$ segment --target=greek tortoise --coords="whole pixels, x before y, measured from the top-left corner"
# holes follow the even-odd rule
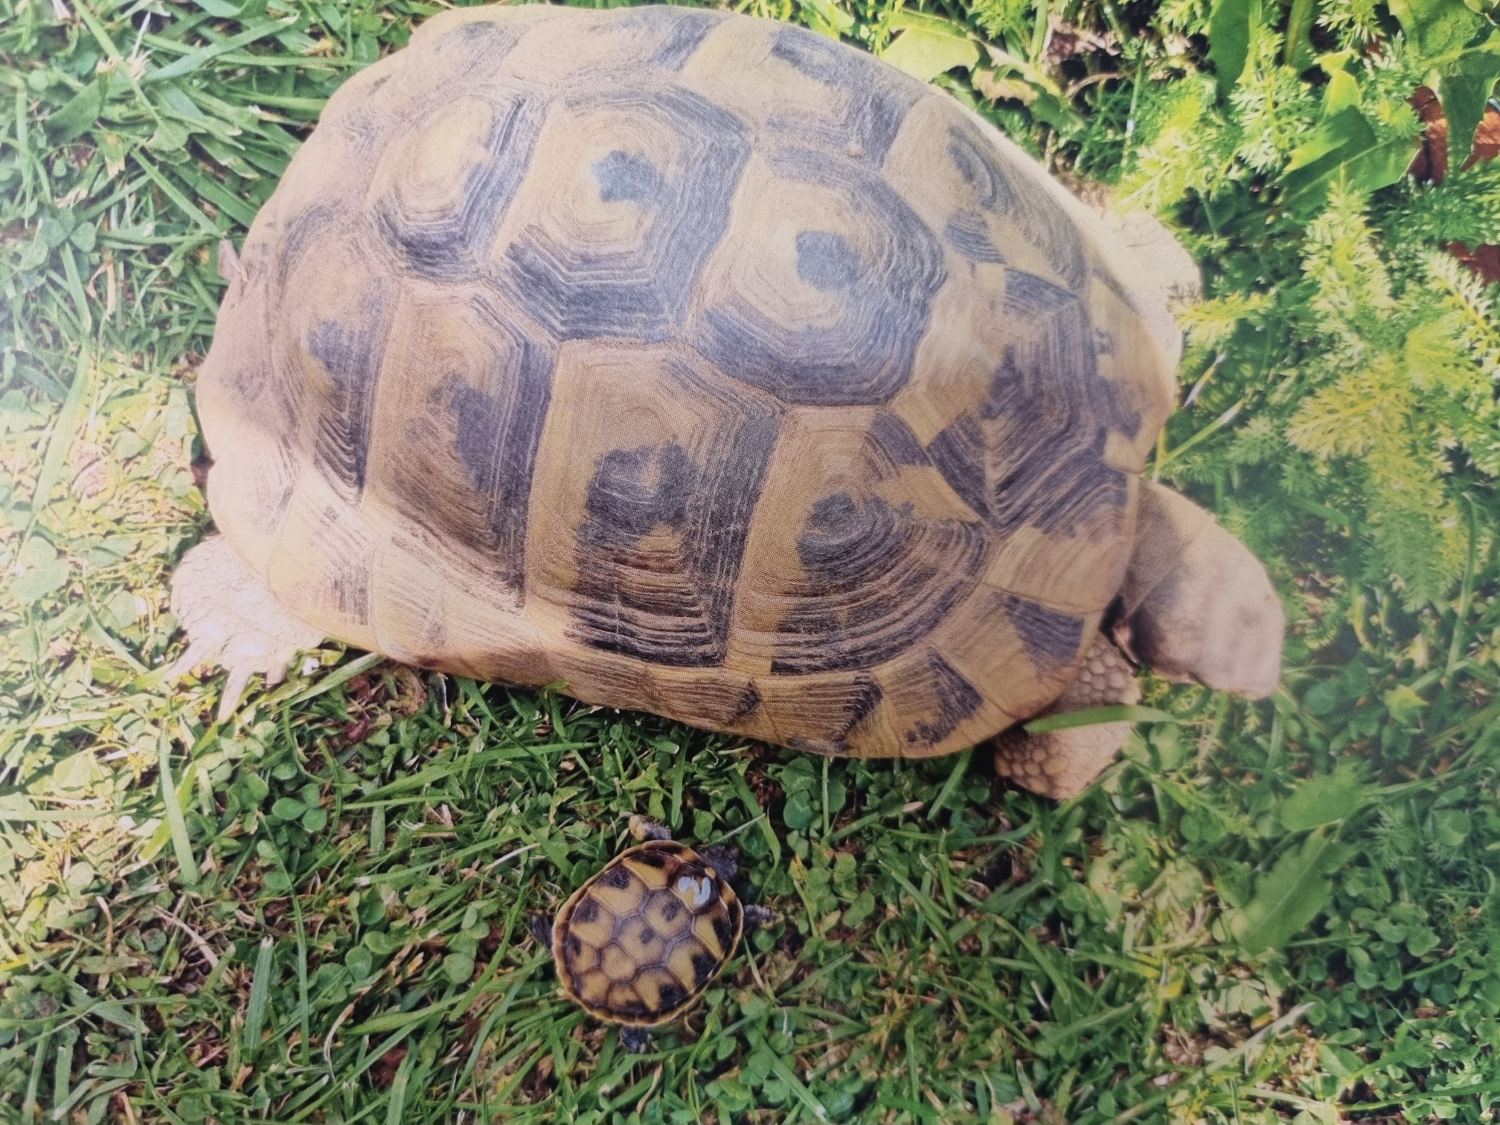
[[[228,288],[197,387],[217,536],[190,550],[174,579],[173,607],[192,639],[175,672],[217,657],[230,671],[219,714],[228,716],[252,672],[276,679],[293,652],[327,635],[417,666],[523,685],[557,684],[588,703],[653,711],[694,725],[826,754],[930,756],[976,745],[1035,715],[1139,698],[1126,653],[1161,673],[1256,697],[1277,684],[1284,615],[1262,566],[1211,517],[1140,475],[1173,401],[1180,342],[1159,281],[1092,214],[995,129],[949,97],[846,45],[776,22],[670,6],[595,12],[542,5],[451,10],[428,21],[405,47],[340,88],[236,253],[220,248]],[[1013,729],[996,742],[997,768],[1044,794],[1073,794],[1103,769],[1129,729],[1120,722],[1032,736]]]
[[[690,1011],[732,957],[745,930],[773,917],[765,908],[741,903],[730,884],[738,872],[738,852],[725,844],[695,848],[673,841],[665,826],[634,816],[629,827],[640,844],[618,855],[574,892],[552,921],[538,915],[532,919],[532,934],[552,952],[561,992],[599,1020],[622,1025],[621,1041],[631,1050],[645,1050],[650,1028],[670,1023]]]

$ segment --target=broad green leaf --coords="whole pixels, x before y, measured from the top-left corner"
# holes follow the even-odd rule
[[[1454,168],[1460,167],[1473,151],[1475,132],[1482,119],[1487,101],[1500,74],[1500,36],[1492,35],[1490,40],[1481,47],[1462,53],[1452,73],[1445,73],[1440,82],[1440,94],[1444,113],[1449,124],[1449,159]]]
[[[842,33],[852,30],[854,26],[854,18],[839,8],[829,0],[797,0],[810,29],[831,38],[838,39]]]
[[[1330,899],[1332,884],[1323,871],[1325,852],[1330,842],[1325,836],[1314,834],[1306,840],[1300,850],[1286,852],[1270,871],[1257,879],[1254,896],[1245,906],[1231,914],[1231,929],[1245,951],[1252,954],[1271,948],[1279,948],[1316,917]]]
[[[1433,832],[1439,843],[1448,848],[1459,848],[1472,830],[1472,820],[1468,813],[1454,809],[1444,809],[1433,813]]]
[[[1333,773],[1312,778],[1300,784],[1281,806],[1280,816],[1283,827],[1290,832],[1300,831],[1344,819],[1358,808],[1363,798],[1363,791],[1355,768],[1342,767]]]
[[[1468,8],[1461,0],[1390,0],[1390,11],[1400,22],[1410,44],[1425,56],[1441,55],[1462,48],[1485,24],[1484,18]]]
[[[882,54],[882,59],[918,79],[927,82],[951,69],[972,67],[980,58],[979,46],[961,29],[944,21],[931,20],[937,27],[911,27],[902,31]]]
[[[291,821],[299,819],[306,810],[306,805],[302,802],[293,798],[281,797],[272,806],[272,815],[282,820]]]
[[[1322,114],[1325,119],[1332,117],[1348,107],[1361,105],[1361,92],[1358,82],[1354,76],[1343,70],[1334,70],[1329,76],[1329,81],[1325,88]]]
[[[783,820],[789,828],[800,831],[808,828],[813,823],[813,811],[808,790],[800,790],[788,796],[783,808]]]
[[[473,975],[475,964],[474,957],[457,952],[447,954],[443,960],[442,968],[448,979],[453,985],[460,985],[466,983]]]
[[[1215,0],[1211,10],[1209,29],[1209,58],[1214,64],[1216,81],[1221,95],[1227,95],[1239,81],[1247,61],[1252,34],[1259,17],[1259,0]]]
[[[1382,698],[1390,715],[1398,722],[1408,726],[1415,726],[1427,705],[1425,700],[1408,685],[1401,684],[1385,693]]]
[[[1343,168],[1351,185],[1358,190],[1368,192],[1380,189],[1398,181],[1406,174],[1420,144],[1419,135],[1408,138],[1394,138],[1367,149],[1345,161]]]
[[[64,144],[74,139],[92,127],[102,111],[104,104],[104,97],[99,83],[93,81],[81,90],[61,108],[47,119],[47,125],[55,143]]]
[[[11,595],[23,605],[30,605],[62,588],[68,581],[69,569],[65,560],[56,559],[24,572],[11,583]]]
[[[1298,72],[1305,70],[1313,64],[1312,46],[1309,35],[1317,14],[1318,0],[1293,0],[1287,26],[1284,49],[1284,62]]]
[[[1356,105],[1349,105],[1325,119],[1313,132],[1306,141],[1294,151],[1285,171],[1290,173],[1312,165],[1331,154],[1346,150],[1363,149],[1374,145],[1376,138],[1374,131]]]

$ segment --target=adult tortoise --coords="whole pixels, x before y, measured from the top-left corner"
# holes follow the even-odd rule
[[[192,549],[177,572],[172,602],[192,641],[179,670],[215,657],[230,669],[220,713],[228,715],[253,671],[277,678],[292,652],[328,635],[418,666],[531,686],[561,682],[577,698],[826,754],[940,755],[984,741],[1036,714],[1139,698],[1124,651],[1159,672],[1258,697],[1277,682],[1283,614],[1261,565],[1203,511],[1140,476],[1172,403],[1179,344],[1159,282],[1018,148],[954,100],[853,49],[789,25],[709,11],[656,7],[597,12],[542,5],[449,10],[339,89],[236,253],[220,251],[228,289],[196,391],[212,465],[206,492],[221,535]],[[1128,729],[1120,723],[997,740],[998,769],[1041,793],[1075,793],[1109,761]]]

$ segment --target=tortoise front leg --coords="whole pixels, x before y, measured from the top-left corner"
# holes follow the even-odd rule
[[[1123,650],[1165,678],[1198,683],[1253,699],[1268,696],[1278,683],[1285,622],[1283,610],[1263,566],[1248,549],[1202,509],[1159,484],[1143,482],[1134,548],[1121,593],[1123,613],[1113,633]],[[1114,757],[1130,732],[1129,722],[1114,722],[1030,735],[1017,726],[995,739],[996,771],[1041,794],[1057,798],[1071,797],[1088,785]],[[1042,716],[1138,702],[1141,694],[1131,665],[1108,636],[1097,636],[1077,677]]]
[[[1111,722],[1031,735],[1018,726],[1002,733],[994,742],[996,770],[1036,793],[1063,800],[1083,790],[1105,768],[1123,745],[1132,727],[1129,722]],[[1035,717],[1087,710],[1114,704],[1137,704],[1142,695],[1132,667],[1106,635],[1097,635],[1076,677],[1050,706]]]

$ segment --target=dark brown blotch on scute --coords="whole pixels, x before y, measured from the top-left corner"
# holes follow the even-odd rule
[[[731,611],[750,522],[780,429],[779,417],[761,396],[724,384],[715,386],[682,367],[676,373],[721,410],[701,453],[696,457],[676,442],[613,450],[601,458],[587,492],[585,521],[579,529],[575,554],[576,580],[575,636],[589,646],[660,664],[695,668],[722,664],[727,648]]]
[[[606,868],[599,877],[599,883],[605,887],[621,890],[628,888],[632,884],[633,879],[628,869],[624,865],[616,864]]]
[[[1042,669],[1050,671],[1073,660],[1077,654],[1083,638],[1084,622],[1081,618],[1014,595],[997,593],[995,600],[1002,608],[1019,635],[1033,664]]]
[[[579,903],[575,909],[573,916],[579,923],[588,924],[597,920],[600,907],[596,900],[586,896]]]
[[[792,588],[793,606],[780,623],[780,634],[772,667],[773,674],[790,674],[870,668],[904,652],[932,630],[977,585],[989,543],[982,526],[950,519],[926,519],[875,496],[860,502],[845,492],[815,502],[796,546],[805,578]]]
[[[695,975],[695,991],[703,988],[712,978],[719,966],[718,960],[707,952],[695,953],[691,959]]]

